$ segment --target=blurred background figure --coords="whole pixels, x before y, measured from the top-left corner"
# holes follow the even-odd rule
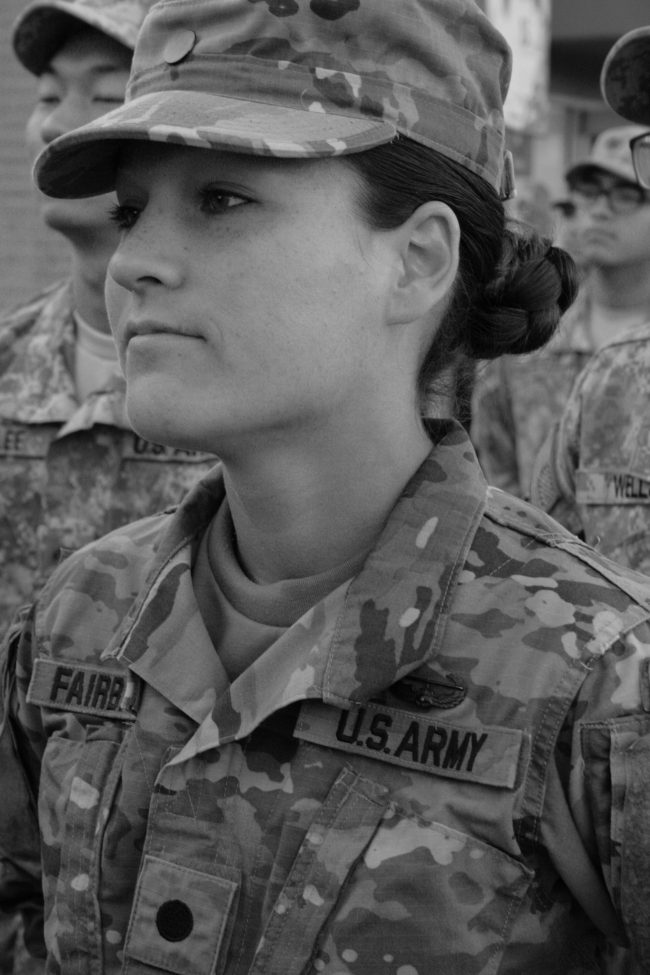
[[[111,197],[60,202],[41,196],[41,212],[45,224],[63,236],[69,246],[69,274],[11,312],[0,321],[0,630],[5,628],[16,608],[26,602],[64,555],[121,524],[174,503],[192,482],[214,462],[214,458],[151,445],[135,435],[125,419],[124,390],[104,304],[105,269],[119,235],[110,218]],[[49,141],[123,103],[135,38],[149,4],[134,0],[51,0],[30,5],[16,24],[12,42],[19,61],[37,77],[36,104],[27,123],[27,143],[31,160]]]
[[[69,270],[64,279],[52,283],[0,318],[0,630],[5,631],[16,609],[29,600],[66,553],[122,524],[175,503],[195,479],[213,465],[214,457],[152,445],[134,434],[125,418],[124,387],[104,306],[104,283],[107,265],[119,237],[109,215],[113,197],[66,201],[40,196],[40,210],[44,225],[61,235],[68,250]],[[123,103],[137,32],[150,4],[141,0],[48,0],[26,6],[12,34],[15,57],[36,79],[35,103],[26,125],[26,140],[30,161],[54,138]],[[12,905],[0,905],[0,972],[27,975],[38,963],[25,956],[22,945],[15,949],[16,921],[6,916]],[[25,916],[24,939],[33,957],[41,952],[37,939],[39,905],[34,905],[34,916]]]
[[[472,436],[487,477],[492,484],[523,497],[529,497],[533,466],[538,452],[551,427],[564,408],[574,381],[594,353],[605,343],[644,322],[650,313],[650,210],[646,191],[637,183],[628,142],[642,130],[634,126],[621,126],[603,131],[595,141],[589,156],[569,167],[565,176],[575,211],[569,244],[572,253],[576,253],[584,270],[579,298],[565,316],[559,332],[547,347],[527,357],[508,356],[477,368],[472,410]]]
[[[532,499],[611,558],[649,574],[650,570],[650,312],[641,326],[609,343],[596,354],[577,381],[562,416],[550,434],[539,455],[533,475]],[[642,222],[637,228],[640,240],[650,227],[650,94],[650,26],[627,34],[615,45],[604,63],[602,75],[603,92],[610,105],[626,118],[644,126],[640,129],[630,129],[632,157],[636,162],[636,176],[643,185],[644,202],[634,211]],[[648,267],[642,263],[621,285],[642,296],[648,285]],[[617,186],[587,185],[581,189],[593,207],[599,206],[605,192],[612,198]],[[606,233],[594,234],[589,246],[606,254],[612,249]],[[633,201],[632,192],[622,188],[623,200]],[[578,173],[577,186],[590,174]]]

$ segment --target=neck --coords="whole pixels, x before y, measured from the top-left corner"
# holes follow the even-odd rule
[[[592,269],[589,279],[589,284],[594,301],[603,307],[631,310],[638,309],[645,309],[650,307],[650,261],[631,265],[612,267],[597,266]]]
[[[73,248],[72,265],[72,278],[75,309],[84,321],[92,328],[103,333],[111,333],[105,305],[104,288],[107,264],[110,256],[103,250],[90,251],[86,249]]]
[[[364,434],[346,437],[346,431],[339,431],[336,438],[310,438],[304,449],[297,449],[294,442],[286,449],[253,450],[243,462],[235,458],[224,460],[225,482],[241,559],[250,577],[261,582],[304,577],[327,571],[357,556],[372,546],[406,483],[430,451],[431,445],[419,419],[414,415],[408,429],[401,434],[378,441],[371,422]]]

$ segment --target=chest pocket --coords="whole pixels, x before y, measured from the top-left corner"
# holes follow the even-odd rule
[[[453,971],[447,959],[460,953],[473,959],[475,972],[495,972],[509,930],[533,875],[515,856],[433,819],[421,798],[442,783],[439,777],[306,740],[299,724],[296,731],[299,745],[287,760],[283,778],[260,775],[260,754],[249,741],[245,751],[249,779],[236,763],[221,781],[233,783],[202,811],[209,783],[188,800],[161,793],[151,811],[145,861],[139,877],[125,950],[124,975],[149,975],[153,969],[184,975],[334,975]],[[247,867],[239,848],[264,843],[265,807],[282,834],[275,850],[272,874]],[[185,784],[197,786],[199,774],[214,782],[218,776],[215,766],[200,768],[183,773]],[[261,929],[247,911],[259,912],[262,898],[250,893],[258,881],[267,891]],[[509,794],[511,777],[499,770],[497,792]],[[296,783],[313,775],[313,789],[301,792]],[[468,800],[476,801],[476,783],[465,782]],[[226,764],[228,749],[240,749],[235,743],[213,758]],[[458,776],[443,780],[458,788]],[[301,834],[294,845],[287,834]],[[254,930],[257,950],[249,943]],[[412,799],[401,803],[399,793]]]
[[[514,859],[454,829],[408,815],[390,803],[383,806],[367,794],[375,785],[360,778],[347,782],[349,800],[339,807],[337,816],[325,826],[325,834],[310,831],[265,930],[261,948],[250,971],[252,975],[338,975],[357,973],[453,971],[459,955],[474,959],[476,973],[496,971],[503,944],[530,881],[530,873]],[[360,822],[356,816],[360,806],[366,809]]]

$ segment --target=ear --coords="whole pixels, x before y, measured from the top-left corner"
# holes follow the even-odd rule
[[[460,230],[456,215],[446,203],[430,201],[419,207],[399,229],[396,241],[398,246],[398,271],[396,275],[389,308],[391,324],[402,324],[420,320],[449,295],[456,279],[459,258]]]

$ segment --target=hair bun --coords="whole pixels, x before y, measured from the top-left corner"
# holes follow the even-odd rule
[[[475,304],[475,317],[472,338],[472,354],[479,358],[494,358],[504,354],[522,354],[534,351],[547,343],[553,335],[561,316],[574,300],[577,292],[577,273],[572,259],[565,251],[551,245],[548,239],[524,233],[520,229],[507,231],[501,260],[495,278],[485,287],[482,306],[479,298]]]

